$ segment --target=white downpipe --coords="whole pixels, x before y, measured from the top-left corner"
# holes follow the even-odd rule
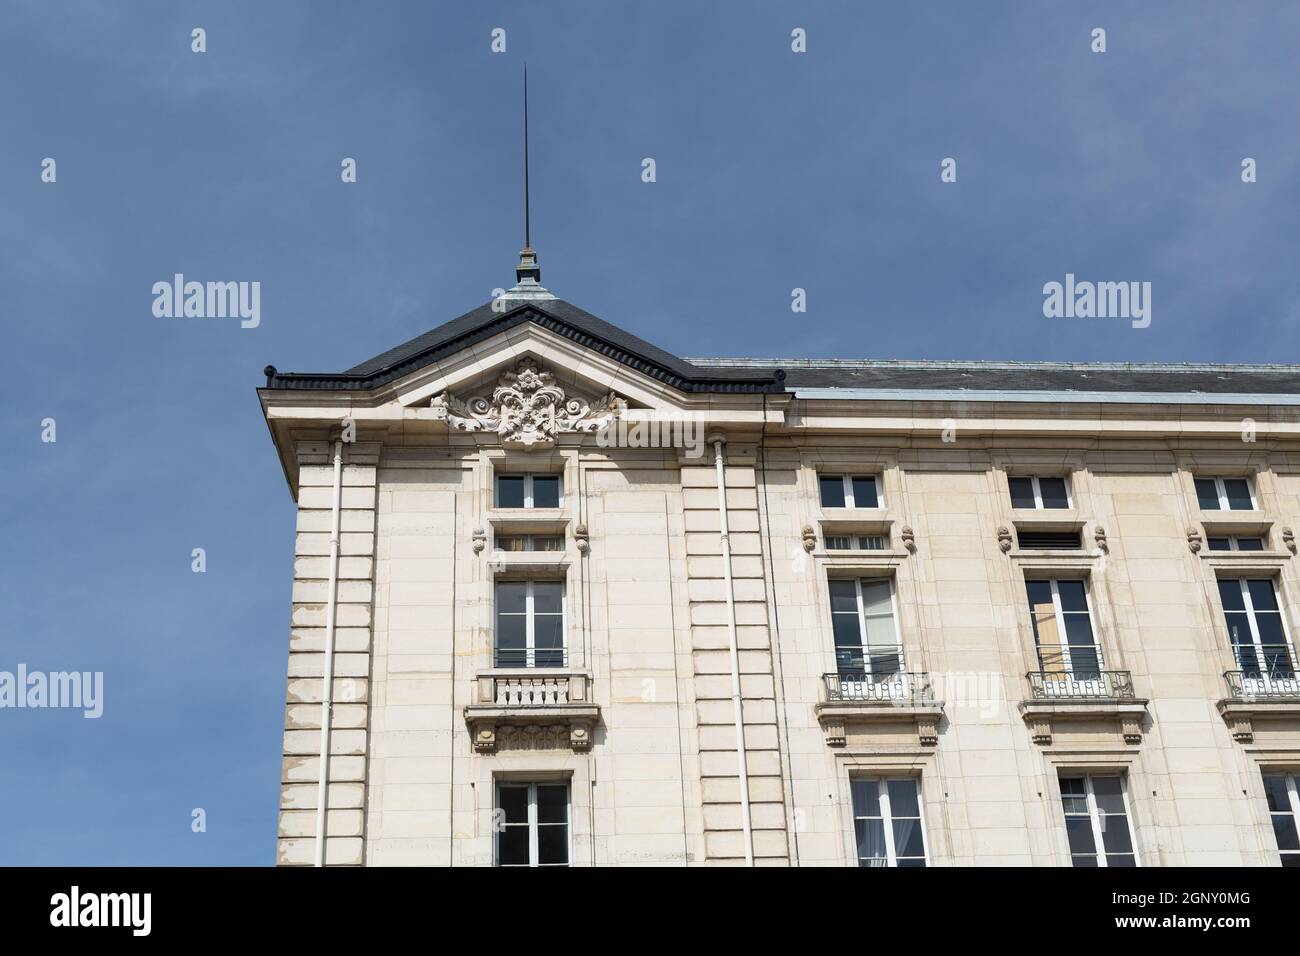
[[[332,689],[337,603],[337,591],[340,545],[342,474],[342,440],[334,442],[332,513],[329,578],[328,587],[321,720],[320,764],[317,803],[315,866],[320,867],[325,865],[328,777],[332,715]]]
[[[719,500],[720,533],[723,562],[729,641],[733,707],[737,749],[742,823],[747,866],[754,866],[753,840],[746,751],[743,721],[742,695],[740,679],[736,615],[733,588],[732,556],[730,547],[724,457],[723,453],[724,439],[713,438]]]

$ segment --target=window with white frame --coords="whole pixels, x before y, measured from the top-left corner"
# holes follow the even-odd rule
[[[1253,535],[1231,535],[1215,536],[1207,536],[1207,548],[1212,551],[1261,551],[1265,550],[1263,537]]]
[[[926,867],[927,857],[918,781],[911,777],[855,777],[850,780],[858,861],[860,867]]]
[[[557,474],[518,473],[520,474],[500,474],[496,475],[495,508],[525,508],[529,509],[560,508],[562,499],[561,477]]]
[[[1085,681],[1098,679],[1103,665],[1101,651],[1093,628],[1087,584],[1083,579],[1027,579],[1026,585],[1036,649],[1040,670],[1047,676],[1058,674],[1065,678]]]
[[[569,788],[567,783],[501,782],[497,783],[495,841],[496,866],[537,867],[569,866],[571,859]]]
[[[494,663],[496,667],[561,667],[567,664],[564,629],[564,582],[554,580],[505,580],[496,582],[496,614]]]
[[[494,543],[495,550],[505,552],[558,552],[564,550],[564,536],[558,535],[507,534],[495,536]]]
[[[1300,775],[1294,772],[1274,772],[1264,771],[1262,776],[1275,838],[1280,854],[1282,866],[1300,868]]]
[[[1059,778],[1068,840],[1073,867],[1133,867],[1139,865],[1130,824],[1123,779],[1120,775],[1068,774],[1062,773]]]
[[[822,474],[818,476],[820,493],[820,500],[822,508],[876,508],[883,507],[883,494],[879,477],[872,475],[834,475]]]
[[[825,537],[826,550],[886,550],[886,538],[882,535],[829,535]]]
[[[1228,632],[1237,664],[1245,678],[1272,678],[1293,679],[1295,675],[1295,654],[1278,600],[1274,581],[1268,578],[1219,578],[1218,584]]]
[[[1068,509],[1071,505],[1067,479],[1063,477],[1019,476],[1007,476],[1012,506],[1019,509]]]
[[[1249,478],[1197,477],[1194,482],[1199,507],[1203,510],[1253,510],[1255,506],[1251,484]]]
[[[893,584],[892,578],[868,578],[864,579],[830,579],[829,584],[833,635],[837,668],[840,678],[874,681],[886,680],[903,670],[902,649],[895,622]]]

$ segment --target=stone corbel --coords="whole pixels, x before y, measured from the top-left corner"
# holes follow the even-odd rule
[[[496,752],[497,746],[496,724],[488,722],[480,722],[476,724],[474,738],[474,748],[477,753],[484,754],[492,754]]]
[[[1026,722],[1030,731],[1032,743],[1048,747],[1052,742],[1052,728],[1050,715],[1045,714],[1035,714],[1026,716]]]
[[[998,527],[997,537],[1000,550],[1004,553],[1009,553],[1013,546],[1014,540],[1010,530],[1005,526]]]
[[[801,530],[802,544],[804,550],[810,553],[815,549],[817,540],[815,529],[810,525],[804,525]]]
[[[1285,547],[1293,554],[1297,553],[1297,544],[1293,530],[1289,527],[1282,528],[1282,539]]]
[[[1189,528],[1186,533],[1189,548],[1192,553],[1199,553],[1202,548],[1203,542],[1203,538],[1198,528]]]
[[[475,554],[482,553],[486,546],[486,532],[484,528],[480,526],[473,529],[472,546]]]
[[[916,548],[914,531],[910,525],[905,525],[901,528],[900,537],[904,547],[910,553],[915,553]]]
[[[1094,532],[1094,536],[1098,549],[1104,553],[1109,553],[1109,549],[1106,531],[1102,526],[1097,526]]]
[[[589,533],[586,524],[577,524],[574,528],[574,532],[575,545],[580,553],[584,555],[588,554],[590,549]]]

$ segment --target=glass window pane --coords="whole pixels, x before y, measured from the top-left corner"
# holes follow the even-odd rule
[[[1036,508],[1032,479],[1028,477],[1009,477],[1008,480],[1012,504],[1013,508]]]
[[[820,475],[819,480],[821,503],[822,508],[833,507],[845,507],[844,486],[842,476]]]
[[[1219,510],[1219,501],[1216,483],[1213,479],[1197,478],[1194,481],[1199,507],[1203,510]]]
[[[1086,854],[1095,852],[1095,845],[1091,821],[1087,816],[1067,816],[1066,825],[1069,846],[1072,854]]]
[[[1228,499],[1229,507],[1233,510],[1249,510],[1253,508],[1247,480],[1239,478],[1230,478],[1224,480],[1225,491]]]
[[[1099,810],[1105,814],[1121,814],[1125,813],[1121,782],[1119,777],[1111,776],[1092,777],[1094,797]]]
[[[525,504],[524,491],[524,475],[502,475],[497,477],[497,491],[496,508],[523,508]]]
[[[894,779],[887,782],[887,789],[890,805],[891,816],[896,819],[906,817],[920,817],[916,782],[910,779]]]
[[[560,476],[552,476],[534,475],[532,481],[533,489],[533,508],[558,508],[560,496]]]
[[[1068,501],[1065,478],[1059,477],[1041,478],[1039,482],[1041,496],[1044,508],[1063,509],[1068,507]]]
[[[1262,538],[1256,537],[1239,537],[1237,540],[1237,549],[1241,551],[1264,551],[1264,544]]]
[[[854,581],[849,580],[830,580],[829,585],[832,612],[858,613],[857,593]]]
[[[855,825],[859,860],[887,860],[887,848],[883,821],[879,819],[857,819]]]
[[[525,582],[498,582],[496,586],[496,607],[499,614],[523,614],[526,610],[526,592],[527,588]]]
[[[1263,774],[1263,782],[1269,811],[1290,811],[1290,807],[1285,774]]]
[[[520,667],[525,665],[526,629],[526,618],[520,614],[509,616],[498,616],[495,639],[496,651],[496,667]]]
[[[1277,610],[1276,596],[1272,581],[1268,579],[1249,579],[1247,585],[1252,604],[1256,612]]]
[[[568,849],[568,825],[539,825],[538,830],[538,864],[543,866],[548,865],[565,865],[569,864]]]
[[[497,834],[498,850],[498,866],[529,866],[529,830],[527,825],[521,826],[508,826]]]
[[[874,508],[879,506],[878,493],[876,479],[870,476],[852,478],[852,487],[855,507],[862,508]]]
[[[1075,579],[1063,579],[1056,582],[1063,612],[1079,611],[1086,612],[1088,608],[1086,597],[1086,591],[1084,581]]]
[[[1072,856],[1072,865],[1077,868],[1094,868],[1098,866],[1095,856],[1089,855]]]
[[[900,868],[908,867],[909,868],[922,868],[926,867],[926,861],[922,858],[917,858],[913,859],[899,859],[896,865]]]
[[[1239,581],[1235,579],[1222,579],[1217,580],[1222,605],[1226,611],[1243,611],[1245,607]]]
[[[538,823],[567,823],[568,817],[568,786],[563,784],[537,785]]]
[[[1275,836],[1280,850],[1300,850],[1300,836],[1298,836],[1295,817],[1289,814],[1275,814],[1272,818]]]
[[[920,857],[924,855],[924,848],[921,824],[918,819],[906,819],[900,820],[896,818],[892,821],[896,856]]]
[[[1281,857],[1281,865],[1285,868],[1300,868],[1300,853],[1294,854],[1283,854]]]
[[[1124,855],[1114,855],[1108,854],[1106,858],[1109,867],[1136,867],[1136,861],[1134,856],[1130,854]]]
[[[847,536],[830,536],[825,539],[826,543],[827,550],[851,550],[851,539]]]
[[[851,788],[853,808],[856,817],[880,817],[880,812],[878,796],[878,781],[873,779],[851,779]]]
[[[1103,846],[1108,855],[1112,853],[1132,853],[1133,847],[1126,817],[1119,815],[1103,816],[1102,823]]]
[[[522,552],[526,550],[527,546],[527,541],[525,536],[513,535],[511,536],[497,536],[495,539],[495,547],[497,551],[512,552]]]
[[[1226,537],[1209,537],[1207,540],[1208,549],[1214,551],[1226,551],[1231,550],[1231,545],[1230,538]]]
[[[539,581],[533,583],[534,612],[538,614],[557,613],[561,612],[564,587],[562,583],[551,581]]]
[[[509,787],[503,786],[498,789],[498,808],[503,811],[505,823],[528,823],[528,792],[526,787]]]

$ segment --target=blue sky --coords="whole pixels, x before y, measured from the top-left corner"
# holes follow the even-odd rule
[[[6,347],[0,351],[3,438],[0,669],[104,671],[104,717],[88,721],[75,711],[0,710],[0,864],[266,864],[273,863],[295,512],[253,394],[267,362],[286,370],[341,370],[464,312],[510,281],[521,240],[520,71],[528,60],[532,106],[533,235],[546,285],[562,297],[679,355],[1257,362],[1290,361],[1300,315],[1298,87],[1294,45],[1300,8],[1291,3],[658,3],[12,2],[0,20],[0,268]],[[179,272],[193,279],[261,282],[261,325],[153,317],[151,286]],[[1042,285],[1070,272],[1083,279],[1152,282],[1152,324],[1042,317]],[[358,183],[339,181],[343,156],[358,160]],[[807,289],[808,313],[790,313],[792,288]],[[808,53],[790,52],[792,28],[807,29]],[[1090,52],[1090,30],[1107,29],[1107,53]],[[1241,183],[1242,158],[1258,161],[1258,183]],[[957,159],[957,183],[939,182],[944,157]],[[190,572],[192,548],[207,550],[207,573]],[[193,27],[207,30],[207,53],[190,52]],[[489,51],[493,28],[507,30],[507,53]],[[57,183],[40,182],[43,158],[57,160]],[[207,811],[207,833],[190,832],[194,807]],[[42,419],[57,420],[57,443],[41,442]],[[657,183],[640,181],[644,157],[656,159]]]

